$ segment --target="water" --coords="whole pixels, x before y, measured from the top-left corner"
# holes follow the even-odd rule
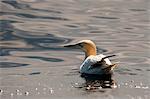
[[[59,99],[57,98],[68,99],[72,98],[79,99],[149,99],[150,97],[150,61],[149,30],[149,0],[1,0],[0,7],[1,5],[0,18],[1,25],[0,34],[0,45],[1,49],[0,54],[1,55],[0,60],[0,95],[1,99]],[[113,62],[118,64],[118,66],[114,72],[114,79],[117,84],[117,88],[93,90],[87,90],[82,86],[85,82],[85,80],[81,78],[78,72],[79,67],[83,59],[83,52],[72,50],[64,48],[63,45],[76,42],[84,39],[91,39],[97,44],[98,52],[106,55],[110,55],[114,54],[118,56],[111,58]]]

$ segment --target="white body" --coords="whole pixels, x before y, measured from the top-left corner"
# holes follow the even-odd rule
[[[112,65],[112,64],[108,58],[104,59],[105,63],[104,65],[95,67],[91,66],[102,60],[102,58],[107,57],[105,55],[101,54],[99,55],[95,55],[97,56],[91,55],[85,59],[81,66],[80,67],[80,71],[81,73],[92,74],[104,74],[104,72],[103,68],[106,68],[106,66]]]

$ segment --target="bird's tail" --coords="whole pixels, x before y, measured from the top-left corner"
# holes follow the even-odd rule
[[[110,65],[107,67],[102,69],[106,72],[108,72],[114,69],[117,65],[118,64],[114,64]]]

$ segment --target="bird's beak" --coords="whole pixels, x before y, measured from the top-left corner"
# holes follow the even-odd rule
[[[81,49],[81,47],[80,43],[76,44],[66,45],[64,47],[70,48]]]

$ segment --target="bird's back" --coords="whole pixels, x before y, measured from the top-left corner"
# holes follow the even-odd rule
[[[106,72],[102,69],[109,67],[111,64],[112,66],[112,64],[108,58],[105,58],[106,56],[102,54],[94,56],[92,55],[86,58],[80,67],[80,71],[81,73],[92,74],[100,74],[100,75],[105,73]],[[106,59],[103,59],[104,58]]]

